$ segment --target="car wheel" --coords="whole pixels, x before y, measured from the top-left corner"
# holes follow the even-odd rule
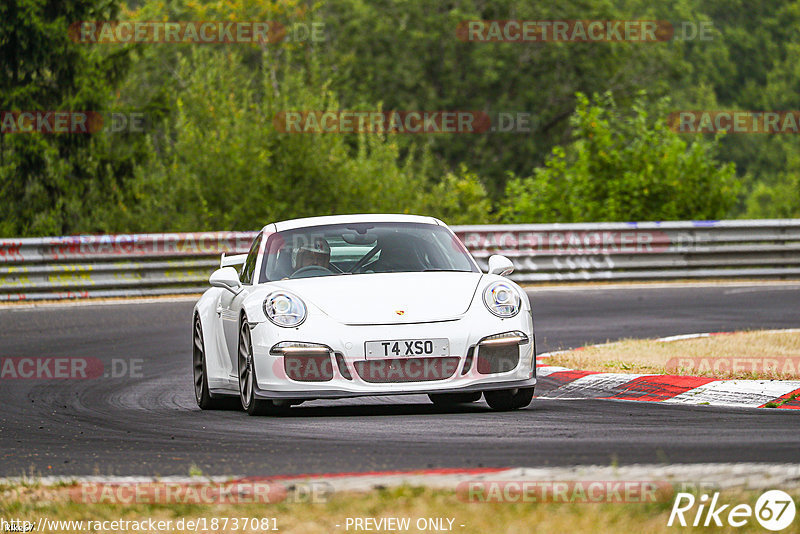
[[[432,403],[437,406],[450,406],[460,404],[472,403],[480,400],[482,393],[480,392],[471,392],[467,393],[451,393],[427,394]]]
[[[238,361],[238,371],[240,398],[243,409],[250,415],[263,415],[279,413],[289,408],[287,406],[276,406],[271,400],[259,399],[255,396],[256,375],[253,360],[252,346],[249,326],[246,320],[243,320],[241,325],[239,338]]]
[[[211,410],[228,408],[230,404],[226,398],[215,398],[211,396],[208,385],[208,381],[205,351],[201,320],[198,314],[195,318],[193,332],[193,373],[195,398],[198,406],[203,410]]]
[[[488,391],[484,392],[484,397],[487,403],[493,410],[500,411],[506,411],[519,409],[528,406],[532,400],[534,392],[534,387],[524,388]]]

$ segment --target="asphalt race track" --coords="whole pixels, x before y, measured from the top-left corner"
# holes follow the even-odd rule
[[[800,414],[790,410],[731,409],[592,400],[566,401],[536,399],[526,411],[495,414],[483,402],[454,410],[435,409],[424,396],[317,401],[296,407],[287,418],[251,417],[240,411],[201,412],[195,405],[192,388],[190,342],[192,302],[158,302],[0,310],[0,356],[77,356],[133,362],[140,377],[81,380],[0,380],[0,476],[39,475],[188,475],[192,464],[208,475],[263,475],[431,468],[596,464],[728,462],[800,462]],[[532,292],[539,352],[628,337],[654,337],[696,332],[800,327],[800,284],[786,285],[662,287],[658,286],[617,289],[540,289]]]

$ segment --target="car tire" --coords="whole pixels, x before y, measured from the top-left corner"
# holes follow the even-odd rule
[[[257,380],[253,358],[252,345],[249,326],[247,320],[243,317],[241,323],[238,347],[238,372],[240,399],[242,407],[251,416],[270,415],[276,415],[288,411],[288,405],[277,406],[270,400],[256,398],[255,392]]]
[[[451,406],[459,404],[464,404],[476,402],[481,398],[482,392],[466,392],[464,393],[450,393],[428,394],[428,396],[432,403],[437,406]]]
[[[489,407],[496,411],[507,411],[514,410],[526,407],[531,403],[534,392],[534,387],[524,388],[501,390],[484,391],[484,397]]]
[[[209,391],[204,341],[201,321],[199,315],[196,315],[193,327],[193,367],[194,389],[196,402],[200,409],[205,410],[213,410],[228,409],[231,405],[230,398],[213,397]]]

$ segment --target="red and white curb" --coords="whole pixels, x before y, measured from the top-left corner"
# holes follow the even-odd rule
[[[538,377],[553,387],[543,394],[541,398],[576,399],[594,398],[617,400],[660,402],[670,404],[751,407],[763,407],[774,403],[778,409],[800,409],[800,381],[719,379],[694,376],[628,374],[620,373],[606,373],[576,370],[544,364],[550,356],[569,351],[558,351],[537,355],[537,362],[542,359],[537,370]],[[714,332],[673,336],[656,339],[659,343],[729,334],[733,332]],[[763,331],[767,333],[800,333],[800,329]]]

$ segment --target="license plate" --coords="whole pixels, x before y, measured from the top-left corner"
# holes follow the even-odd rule
[[[445,338],[438,338],[434,339],[414,339],[379,341],[369,341],[365,343],[366,353],[366,358],[389,358],[427,356],[449,356],[449,341]]]

